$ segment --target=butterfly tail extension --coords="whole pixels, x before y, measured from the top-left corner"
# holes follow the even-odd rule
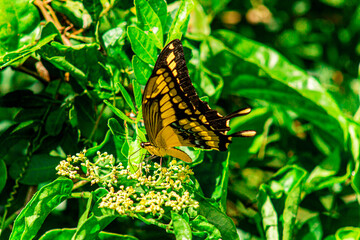
[[[251,108],[243,108],[245,109],[238,110],[224,117],[224,118],[228,120],[229,119],[231,119],[235,117],[242,116],[249,114],[251,112]]]
[[[256,135],[256,131],[252,130],[243,130],[245,131],[240,131],[232,134],[229,136],[234,137],[254,137]]]
[[[170,149],[166,149],[166,154],[170,156],[174,157],[188,163],[191,163],[192,161],[192,160],[189,155],[184,152],[181,150],[173,148],[168,148]]]
[[[241,116],[243,116],[248,114],[251,112],[251,108],[246,108],[244,109],[238,110],[224,117],[222,116],[216,111],[211,112],[207,114],[210,121],[217,126],[218,126],[218,129],[221,130],[226,131],[224,130],[229,130],[229,120],[236,117]]]

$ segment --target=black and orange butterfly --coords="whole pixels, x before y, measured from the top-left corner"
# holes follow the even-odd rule
[[[177,39],[171,42],[163,49],[158,58],[151,76],[146,84],[142,100],[142,108],[145,127],[148,135],[149,142],[142,142],[141,147],[145,148],[150,154],[162,157],[168,155],[182,160],[186,162],[192,162],[192,159],[184,152],[173,147],[184,146],[196,147],[204,149],[213,149],[221,151],[226,151],[231,141],[232,137],[253,137],[257,132],[250,130],[241,131],[227,136],[227,133],[230,129],[229,124],[230,119],[232,118],[250,113],[251,109],[247,108],[232,113],[224,117],[218,112],[210,108],[208,104],[199,98],[191,82],[185,60],[181,41]]]

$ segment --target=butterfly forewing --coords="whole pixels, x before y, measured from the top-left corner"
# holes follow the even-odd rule
[[[209,149],[226,150],[228,145],[231,141],[231,136],[227,136],[226,133],[230,128],[228,126],[229,119],[222,117],[217,111],[210,109],[207,103],[200,100],[190,80],[184,57],[182,46],[179,40],[175,40],[164,48],[158,59],[153,72],[145,88],[143,99],[143,113],[145,126],[149,136],[149,142],[158,147],[165,148],[170,148],[176,146],[188,146]]]

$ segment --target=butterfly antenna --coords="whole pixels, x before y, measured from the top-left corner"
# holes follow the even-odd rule
[[[141,148],[140,148],[134,152],[133,153],[129,155],[129,159],[135,154],[141,150]]]
[[[128,140],[131,140],[132,138],[128,136],[120,136],[120,138]]]
[[[128,156],[128,161],[131,168],[131,170],[135,171],[135,169],[132,164],[131,161],[131,157],[135,154],[141,150],[141,148],[140,148]]]

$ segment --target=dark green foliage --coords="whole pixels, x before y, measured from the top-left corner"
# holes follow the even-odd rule
[[[269,1],[211,0],[191,1],[140,0],[130,1],[80,1],[0,0],[0,191],[1,239],[225,239],[359,239],[360,233],[360,146],[360,100],[359,61],[360,9],[358,1],[330,0]],[[200,208],[181,212],[169,211],[161,219],[148,215],[121,216],[114,210],[98,207],[108,191],[98,186],[57,177],[55,168],[68,154],[73,155],[87,147],[87,157],[96,156],[97,151],[108,152],[126,166],[130,162],[135,165],[141,162],[144,151],[139,151],[141,142],[146,141],[141,109],[142,93],[160,51],[169,41],[181,38],[191,79],[200,97],[221,113],[225,114],[249,106],[254,109],[249,115],[233,119],[230,124],[233,132],[248,129],[257,130],[255,138],[234,139],[227,153],[184,148],[194,161],[191,165],[195,173],[189,186]],[[119,180],[129,184],[132,180],[124,178]]]

